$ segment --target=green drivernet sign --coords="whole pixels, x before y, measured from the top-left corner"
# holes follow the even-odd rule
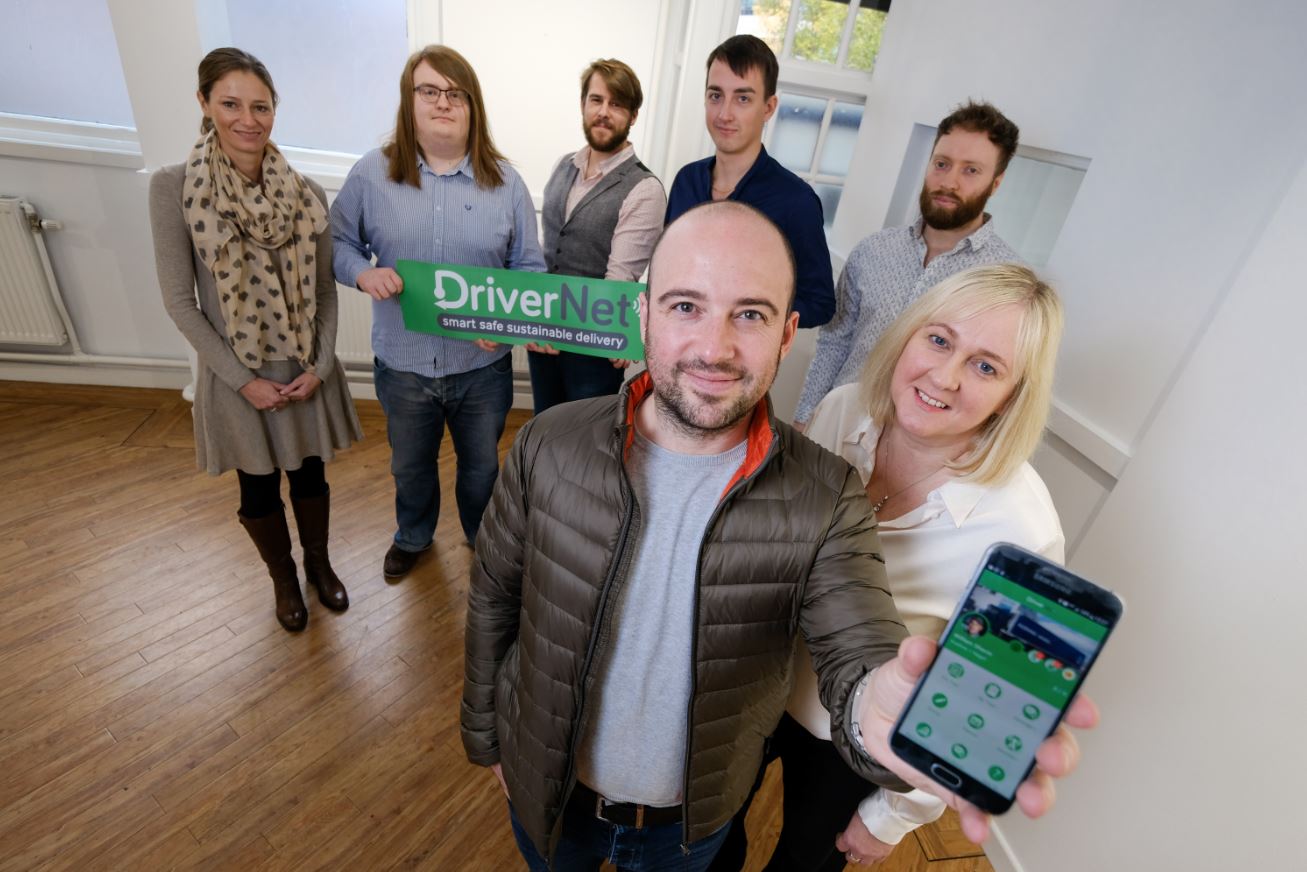
[[[462,339],[484,339],[517,344],[546,343],[557,349],[610,358],[643,359],[644,352],[640,334],[637,297],[645,288],[644,284],[540,273],[401,260],[395,265],[405,288],[399,299],[407,329]]]

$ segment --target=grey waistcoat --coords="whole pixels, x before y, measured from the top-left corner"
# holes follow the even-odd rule
[[[562,161],[546,185],[542,215],[544,254],[549,273],[603,278],[606,272],[612,240],[622,205],[630,191],[640,182],[654,174],[636,158],[626,160],[600,180],[577,205],[569,219],[564,221],[567,197],[579,171],[572,161],[573,155],[569,154]]]

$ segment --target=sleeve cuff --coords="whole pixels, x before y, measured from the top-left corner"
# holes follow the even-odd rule
[[[869,795],[859,804],[858,813],[864,825],[873,836],[887,844],[895,845],[912,830],[938,819],[947,808],[943,801],[921,790],[913,790],[906,794],[892,794],[882,790]]]
[[[896,845],[910,832],[917,827],[914,823],[897,818],[888,812],[881,797],[881,792],[877,791],[864,799],[858,806],[858,813],[864,825],[873,836],[888,845]]]

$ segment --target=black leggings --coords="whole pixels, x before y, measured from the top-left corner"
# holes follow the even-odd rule
[[[265,517],[282,509],[283,505],[280,495],[281,470],[275,469],[272,473],[255,475],[237,469],[240,491],[240,515],[253,519]],[[292,499],[320,497],[328,492],[323,461],[318,456],[304,458],[299,469],[286,471]]]

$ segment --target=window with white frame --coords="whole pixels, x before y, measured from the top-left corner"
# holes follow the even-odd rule
[[[768,150],[780,163],[810,183],[821,199],[827,228],[831,227],[842,193],[864,112],[867,92],[890,0],[742,0],[737,33],[755,35],[767,42],[780,60],[779,104],[763,140]]]
[[[133,114],[106,0],[32,0],[5,4],[4,26],[0,28],[0,112],[134,128]]]

